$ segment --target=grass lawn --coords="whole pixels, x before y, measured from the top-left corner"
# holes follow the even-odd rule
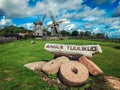
[[[30,44],[30,41],[32,40],[20,40],[22,41],[17,41],[5,44],[1,44],[0,47],[0,90],[55,90],[55,89],[57,90],[57,86],[51,87],[44,81],[34,72],[25,68],[24,69],[24,64],[37,61],[44,60],[48,61],[49,60],[53,59],[53,54],[52,54],[49,52],[44,50],[44,47],[45,43],[53,43],[68,44],[79,45],[94,44],[100,44],[103,51],[104,52],[100,54],[96,54],[93,58],[90,59],[94,62],[103,70],[104,74],[109,75],[115,76],[120,78],[120,49],[116,49],[113,47],[119,46],[120,48],[120,43],[105,42],[101,42],[84,40],[53,40],[49,41],[41,40],[34,40],[35,42],[35,44]],[[83,88],[82,90],[84,90]]]

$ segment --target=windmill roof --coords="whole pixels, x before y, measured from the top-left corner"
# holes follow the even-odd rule
[[[41,21],[37,21],[33,23],[36,25],[42,25],[42,22]]]

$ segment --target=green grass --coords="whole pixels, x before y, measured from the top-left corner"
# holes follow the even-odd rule
[[[48,41],[42,40],[35,40],[35,44],[30,44],[30,41],[32,40],[20,40],[22,41],[17,41],[5,44],[1,44],[0,47],[0,90],[50,90],[54,89],[53,90],[57,88],[57,86],[51,87],[46,82],[41,79],[40,78],[37,74],[32,71],[28,70],[29,69],[24,68],[24,64],[37,61],[44,60],[48,61],[49,60],[53,59],[53,54],[52,54],[49,52],[44,50],[44,47],[45,43],[54,43],[67,44],[80,45],[93,44],[97,44],[101,45],[103,52],[102,54],[97,54],[92,58],[90,59],[92,60],[103,70],[104,74],[113,76],[120,77],[120,49],[116,49],[113,47],[118,46],[120,46],[120,43],[102,42],[93,41],[83,40],[52,40]],[[54,76],[56,76],[55,74]]]

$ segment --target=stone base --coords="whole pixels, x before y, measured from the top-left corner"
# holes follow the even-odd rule
[[[40,62],[36,62],[25,64],[24,67],[28,68],[28,69],[36,71],[37,70],[41,70],[43,66],[46,62],[44,61],[38,61]]]
[[[104,76],[105,80],[110,84],[108,85],[116,90],[120,90],[120,78],[115,77],[111,76]]]

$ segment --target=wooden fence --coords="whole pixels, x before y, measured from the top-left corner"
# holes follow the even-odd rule
[[[0,44],[11,42],[17,40],[17,38],[15,37],[0,37]]]
[[[67,37],[63,37],[63,39],[69,40],[68,39],[83,39],[83,40],[94,40],[94,41],[103,41],[103,42],[116,42],[116,43],[120,43],[120,38],[119,39],[111,38],[112,39],[104,38],[104,39],[100,39],[100,38],[97,39],[97,38],[91,38],[92,37],[70,36],[69,37],[67,36]],[[17,40],[17,37],[0,37],[0,44],[2,44],[2,43],[8,43],[8,42],[11,42]],[[51,39],[50,37],[47,37],[48,39]],[[52,38],[52,39],[54,39]]]
[[[78,39],[89,40],[98,41],[109,42],[113,42],[120,43],[120,38],[97,38],[89,37],[85,36],[87,37],[83,36],[85,37],[77,36],[70,36],[68,37],[64,37],[64,39]]]

